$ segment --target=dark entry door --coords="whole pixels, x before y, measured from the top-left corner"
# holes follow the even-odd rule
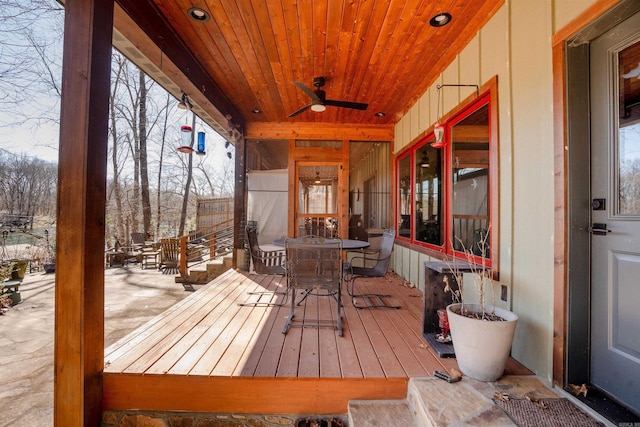
[[[635,412],[640,413],[640,78],[640,14],[636,14],[601,36],[591,44],[591,178],[591,260],[590,379],[592,384]]]

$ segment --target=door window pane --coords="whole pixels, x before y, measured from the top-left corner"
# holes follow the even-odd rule
[[[640,215],[640,43],[637,43],[619,52],[618,57],[619,83],[619,125],[617,155],[618,213],[622,215]]]

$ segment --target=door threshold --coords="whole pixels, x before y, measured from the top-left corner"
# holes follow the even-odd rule
[[[563,389],[563,391],[592,410],[603,418],[607,420],[617,427],[634,427],[640,425],[640,417],[625,407],[613,400],[607,395],[593,386],[589,386],[587,395],[586,397],[581,394],[577,396],[568,388]]]

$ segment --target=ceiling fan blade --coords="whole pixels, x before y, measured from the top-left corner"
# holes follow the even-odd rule
[[[368,108],[368,104],[363,103],[351,102],[347,101],[329,100],[325,100],[324,104],[328,106],[332,106],[346,108],[361,110],[365,110]]]
[[[312,89],[311,89],[303,83],[295,81],[291,82],[300,89],[308,96],[314,101],[318,102],[320,100],[319,99]]]
[[[312,104],[309,104],[292,113],[287,117],[291,118],[294,117],[302,113],[311,107]]]

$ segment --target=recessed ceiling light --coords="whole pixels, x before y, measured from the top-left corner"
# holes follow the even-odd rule
[[[383,117],[387,114],[383,112],[378,112],[374,114],[376,115],[374,116],[379,117]]]
[[[440,13],[431,18],[430,23],[431,26],[436,27],[441,27],[447,24],[451,21],[452,17],[450,14],[445,12],[446,13]]]
[[[251,112],[254,114],[260,114],[261,112],[261,110],[257,108],[253,109]]]
[[[201,22],[205,22],[209,20],[210,16],[208,12],[200,8],[194,7],[193,7],[188,10],[188,16],[197,21]]]

